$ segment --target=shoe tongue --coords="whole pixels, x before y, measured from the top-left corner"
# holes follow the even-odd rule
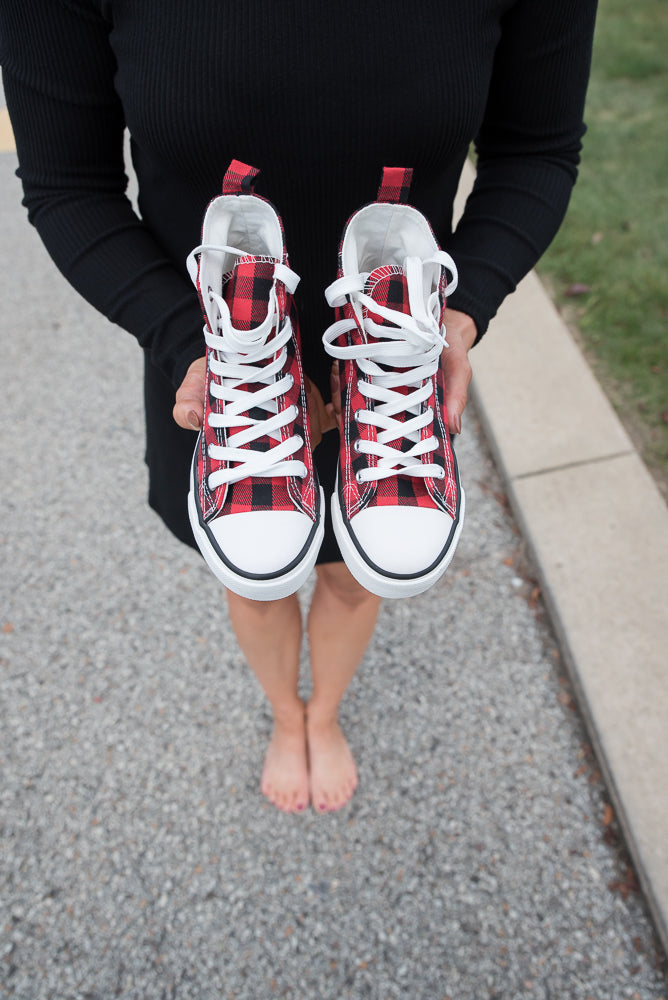
[[[237,258],[232,270],[226,278],[223,290],[223,297],[230,311],[232,326],[239,330],[248,331],[258,326],[266,319],[269,296],[274,279],[274,265],[280,261],[273,258],[248,255]]]
[[[232,326],[238,331],[249,331],[260,325],[267,317],[269,297],[274,280],[274,267],[280,261],[276,258],[247,255],[239,257],[224,280],[223,297],[229,308]],[[250,478],[231,484],[228,490],[223,510],[229,512],[247,509],[272,509],[272,505],[293,505],[284,481]],[[264,435],[254,441],[241,446],[244,451],[267,452],[278,443],[268,435]],[[247,413],[253,420],[266,420],[274,414],[263,407],[251,407]],[[268,357],[261,361],[252,363],[255,368],[270,365],[272,358]],[[249,389],[254,392],[258,390],[257,382],[250,386],[243,384],[236,386],[241,391]]]
[[[365,293],[380,305],[397,312],[410,314],[409,294],[405,271],[400,265],[383,265],[370,273],[365,284]],[[374,313],[372,308],[368,308],[365,312],[370,319],[380,326],[396,326],[391,321]],[[388,366],[381,363],[380,368],[388,372],[403,372],[408,369],[394,366]],[[408,387],[404,386],[395,387],[396,392],[406,395],[409,391]],[[404,421],[407,416],[398,414],[395,418]],[[381,334],[378,339],[383,339]]]
[[[223,298],[230,311],[231,324],[237,331],[250,331],[263,323],[267,316],[270,294],[274,280],[274,268],[279,261],[275,258],[267,256],[244,255],[237,258],[232,269],[223,279]],[[266,450],[277,442],[267,436],[263,436],[255,441],[241,447],[248,450]],[[255,420],[265,420],[272,416],[271,412],[262,407],[251,407],[248,411],[249,416]],[[270,364],[273,358],[269,356],[253,363],[253,368],[261,368]],[[241,391],[249,390],[255,392],[259,387],[254,382],[252,385],[238,384],[237,389]]]
[[[406,277],[404,269],[398,265],[386,265],[376,269],[370,273],[365,285],[365,293],[377,303],[387,308],[408,314],[410,313],[409,297]],[[376,324],[389,326],[393,325],[390,321],[374,314],[372,309],[368,309],[368,315]]]

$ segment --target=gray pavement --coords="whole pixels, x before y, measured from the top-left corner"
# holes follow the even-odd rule
[[[535,273],[530,273],[502,306],[483,342],[472,355],[474,374],[472,389],[486,437],[501,471],[512,509],[534,559],[546,604],[612,800],[665,949],[668,945],[668,786],[667,778],[668,640],[668,506],[588,365],[573,336]],[[463,173],[459,204],[473,181],[473,167]]]
[[[219,586],[197,556],[173,540],[145,504],[139,351],[129,337],[104,322],[64,284],[24,219],[11,153],[0,157],[3,230],[1,283],[3,463],[0,698],[2,702],[1,767],[0,995],[28,1000],[271,998],[458,1000],[542,998],[665,1000],[668,990],[659,945],[632,873],[535,584],[534,573],[473,412],[458,449],[467,496],[467,521],[457,556],[442,583],[420,599],[385,604],[374,640],[344,702],[342,719],[360,768],[360,786],[351,805],[335,816],[282,816],[262,799],[257,785],[271,718],[234,642]]]

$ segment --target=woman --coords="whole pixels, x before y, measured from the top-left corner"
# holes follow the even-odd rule
[[[504,298],[536,261],[558,229],[576,176],[596,0],[472,0],[466,4],[422,2],[409,8],[395,0],[332,4],[266,0],[250,3],[162,0],[4,0],[0,10],[0,58],[29,216],[67,280],[112,320],[132,332],[144,349],[149,501],[177,537],[193,545],[185,504],[194,434],[202,419],[204,345],[199,304],[185,273],[185,257],[198,242],[202,216],[233,157],[262,167],[257,189],[278,206],[285,225],[292,267],[303,279],[297,293],[305,370],[311,379],[310,412],[318,475],[327,495],[332,492],[338,449],[334,384],[320,335],[332,320],[322,293],[332,280],[341,228],[353,211],[374,198],[381,167],[395,163],[414,167],[411,202],[428,217],[440,244],[458,264],[459,284],[445,316],[449,346],[443,356],[450,433],[459,433],[471,373],[467,355]],[[380,600],[358,585],[342,562],[331,527],[327,523],[307,623],[314,691],[306,707],[296,694],[302,624],[297,597],[259,603],[228,592],[230,616],[242,649],[271,703],[275,722],[262,779],[262,792],[282,810],[338,809],[350,798],[358,781],[354,761],[337,721],[338,706],[374,630]],[[461,168],[474,138],[478,157],[478,180],[457,230],[452,234],[452,204]],[[127,125],[139,188],[140,221],[125,196],[123,132]]]

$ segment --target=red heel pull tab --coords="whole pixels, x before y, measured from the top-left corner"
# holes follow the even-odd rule
[[[260,171],[256,168],[237,160],[233,160],[227,170],[223,179],[222,194],[253,193],[255,180]]]
[[[384,202],[404,203],[408,201],[413,172],[413,168],[393,167],[384,167],[381,183],[378,192],[377,201]]]

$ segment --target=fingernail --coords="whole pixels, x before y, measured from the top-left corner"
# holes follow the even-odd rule
[[[304,805],[300,803],[296,807],[297,811],[301,811],[304,809]]]
[[[195,430],[199,430],[201,426],[200,418],[197,413],[193,410],[188,412],[187,421],[190,427]]]
[[[462,429],[461,419],[461,415],[459,413],[455,413],[453,419],[454,426],[455,430],[455,433],[460,434]]]
[[[327,807],[326,804],[320,804],[319,806],[319,810],[322,811],[326,811]]]

